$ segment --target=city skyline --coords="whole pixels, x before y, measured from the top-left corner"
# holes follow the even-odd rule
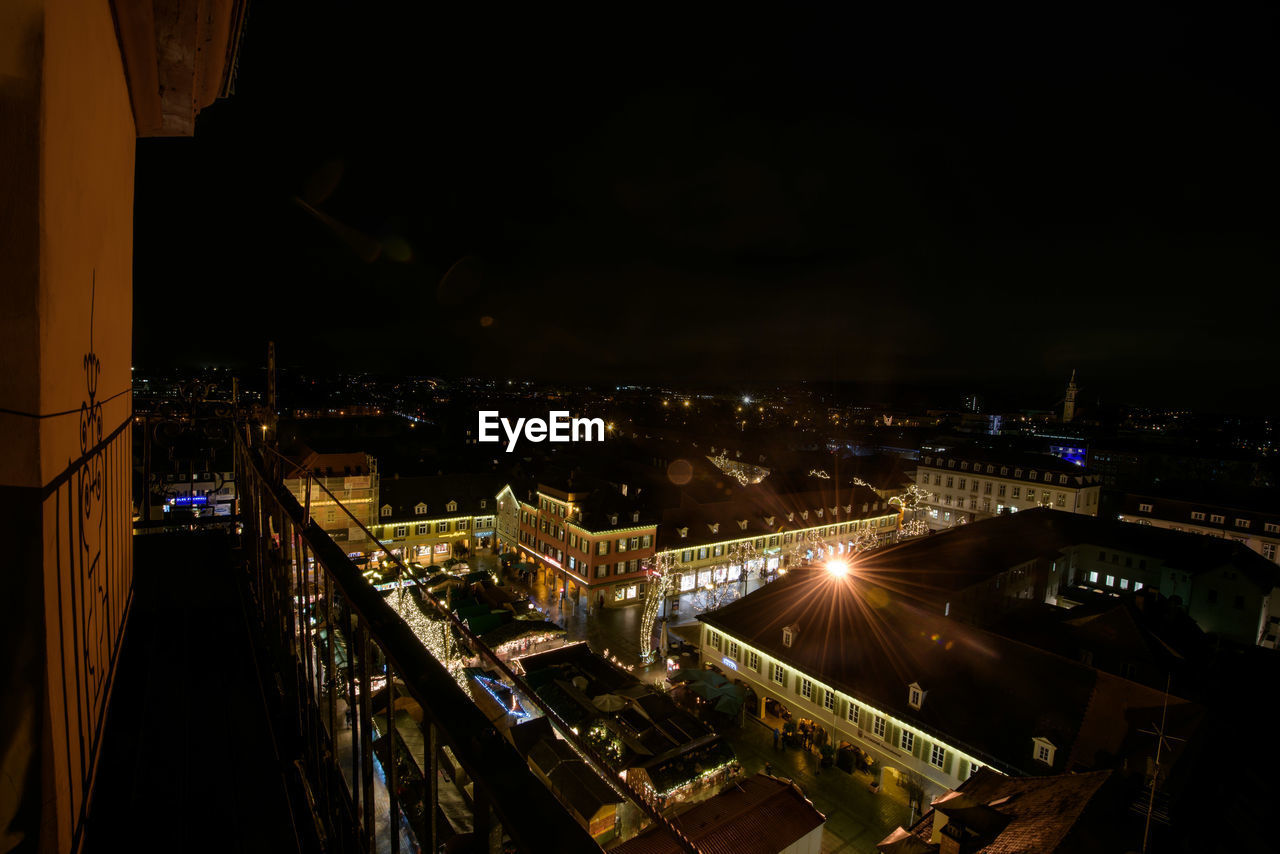
[[[693,21],[679,31],[642,20],[628,34],[585,43],[531,29],[525,37],[468,29],[432,18],[355,17],[323,7],[304,22],[257,8],[243,44],[238,96],[203,113],[200,136],[179,146],[147,141],[139,147],[138,362],[256,363],[268,337],[310,364],[371,370],[628,382],[679,376],[707,382],[863,382],[885,386],[1015,384],[1081,373],[1082,389],[1121,399],[1126,388],[1173,405],[1219,405],[1233,393],[1217,380],[1226,372],[1268,399],[1274,391],[1266,329],[1247,317],[1274,311],[1276,263],[1266,200],[1277,177],[1264,156],[1279,136],[1259,75],[1266,19],[1205,22],[1164,12],[1109,19],[1104,36],[1089,21],[1025,21],[1030,37],[1018,43],[974,20],[955,21],[968,40],[923,27],[900,53],[901,24],[792,16],[710,30]],[[176,305],[197,308],[221,293],[298,319],[295,329],[270,331],[248,310],[219,332],[166,335],[162,315]],[[218,253],[179,287],[164,275],[182,229],[223,233]],[[167,189],[175,174],[194,178],[178,212]],[[323,51],[339,26],[352,30],[339,62]]]

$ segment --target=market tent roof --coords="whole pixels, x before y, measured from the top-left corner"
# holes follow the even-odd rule
[[[514,745],[519,753],[526,758],[534,746],[544,738],[555,738],[549,718],[545,717],[537,717],[524,723],[511,727],[508,732]]]
[[[625,800],[619,795],[581,760],[564,761],[548,775],[554,790],[571,809],[583,818],[589,820],[604,808],[621,802]]]
[[[607,693],[593,698],[592,703],[599,709],[606,712],[614,712],[623,709],[627,704],[625,699],[615,694]]]
[[[566,635],[566,630],[555,623],[545,620],[530,620],[514,619],[482,634],[480,638],[485,644],[492,648],[528,637],[561,636]]]

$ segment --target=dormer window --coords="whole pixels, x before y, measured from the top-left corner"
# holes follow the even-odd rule
[[[487,505],[487,499],[480,499],[479,502],[479,506],[481,509],[485,509]]]
[[[913,709],[920,709],[922,705],[925,693],[919,684],[913,682],[908,687],[909,691],[908,702]]]
[[[428,507],[425,503],[419,502],[415,507],[414,511],[416,515],[425,515],[428,511]]]
[[[708,526],[710,530],[710,533],[714,534],[718,534],[719,523],[709,523]]]
[[[839,512],[839,508],[836,506],[831,507],[829,512],[833,517],[838,516]]]
[[[392,507],[389,505],[383,505],[380,509],[380,514],[382,518],[389,518],[392,514]]]
[[[686,527],[681,527],[676,529],[681,538],[687,538],[689,529]]]
[[[616,513],[609,516],[610,524],[612,526],[616,526],[618,522],[618,516]]]
[[[632,515],[632,519],[633,523],[638,523],[640,519],[640,515],[639,511],[635,511]]]
[[[741,519],[736,521],[740,529],[745,531],[749,521],[745,519]]]
[[[775,521],[775,516],[765,516],[764,519],[766,525],[773,528]]]
[[[794,627],[784,627],[782,635],[783,646],[789,648],[791,647],[794,639]]]
[[[852,514],[852,504],[848,504],[844,506],[844,512],[847,514]]]
[[[862,506],[862,512],[866,514],[869,510],[869,504],[865,502]]]
[[[447,503],[446,508],[447,512],[452,513],[457,511],[458,506],[457,501],[451,500]]]
[[[1056,748],[1048,739],[1041,737],[1033,738],[1033,758],[1037,761],[1053,767]]]
[[[801,511],[801,516],[802,520],[806,520],[807,521],[809,515],[809,511],[807,510],[803,510],[805,511]]]
[[[790,522],[794,522],[794,518],[795,514],[793,512],[789,512],[788,514],[787,512],[787,521]]]
[[[815,512],[818,517],[821,518],[824,516],[824,512],[823,508],[817,508]]]

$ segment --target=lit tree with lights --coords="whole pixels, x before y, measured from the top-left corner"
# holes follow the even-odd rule
[[[467,656],[465,651],[459,644],[449,620],[443,617],[433,618],[423,612],[406,587],[400,587],[394,599],[396,611],[432,655],[446,668],[457,683],[465,690],[468,686],[463,670]]]
[[[888,503],[899,507],[903,517],[898,534],[898,539],[907,539],[923,535],[928,532],[928,526],[919,516],[925,502],[933,495],[912,482],[904,493],[890,498]]]
[[[673,551],[659,552],[643,563],[648,580],[648,585],[642,611],[640,633],[640,660],[647,662],[653,660],[655,652],[652,645],[652,634],[660,608],[669,596],[677,592],[676,581],[685,565],[680,561]]]

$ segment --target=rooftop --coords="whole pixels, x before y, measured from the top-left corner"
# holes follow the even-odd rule
[[[1009,777],[982,768],[952,792],[935,801],[932,808],[908,831],[899,830],[880,843],[879,849],[886,854],[901,852],[938,852],[936,837],[947,824],[964,825],[972,836],[970,854],[1048,854],[1053,852],[1095,850],[1088,847],[1089,828],[1080,825],[1081,816],[1111,775],[1109,771],[1038,777]]]
[[[701,802],[672,819],[673,823],[691,839],[698,849],[706,854],[742,854],[746,852],[780,852],[824,824],[826,819],[793,784],[761,773],[740,781],[713,798]],[[620,854],[675,854],[682,850],[671,836],[659,828],[645,833],[613,849]]]
[[[801,569],[699,619],[818,681],[911,725],[975,757],[979,762],[1026,775],[1096,767],[1100,757],[1119,755],[1136,721],[1148,721],[1160,712],[1162,693],[1054,654],[952,620],[855,576],[836,578],[817,568]],[[1056,748],[1052,766],[1033,759],[1032,739],[1045,738]],[[917,710],[908,703],[908,686],[916,682],[924,691],[923,705]],[[791,646],[783,644],[783,627],[791,628]],[[1173,697],[1170,704],[1186,704]]]

